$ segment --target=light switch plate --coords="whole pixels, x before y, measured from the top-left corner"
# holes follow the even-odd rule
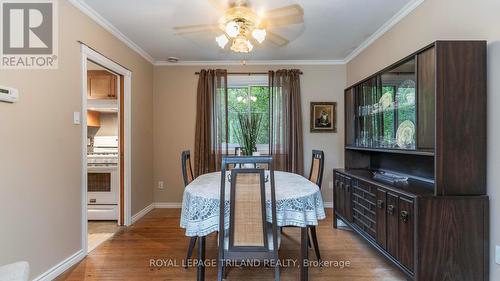
[[[496,245],[495,248],[495,263],[500,265],[500,246]]]
[[[80,112],[73,112],[73,123],[74,125],[78,125],[81,124],[80,116]]]
[[[159,181],[158,184],[158,188],[161,190],[165,189],[164,188],[164,182],[163,181]]]

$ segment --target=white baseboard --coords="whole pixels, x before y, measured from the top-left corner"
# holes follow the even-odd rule
[[[155,208],[155,203],[151,203],[151,204],[147,206],[143,209],[137,213],[132,216],[131,220],[131,224],[135,223],[137,221],[145,215]]]
[[[49,281],[53,280],[74,265],[80,261],[85,257],[84,251],[81,249],[61,262],[47,271],[43,273],[34,279],[32,280],[35,281]]]
[[[333,208],[333,202],[324,202],[324,208]]]
[[[155,208],[182,208],[182,203],[180,202],[158,202],[154,203]]]

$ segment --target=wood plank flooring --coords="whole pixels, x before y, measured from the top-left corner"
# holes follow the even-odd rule
[[[114,235],[122,227],[117,225],[117,221],[88,221],[88,252],[92,251],[98,246],[105,241]]]
[[[80,280],[93,281],[138,280],[167,281],[171,280],[182,281],[186,280],[192,281],[196,280],[196,268],[183,269],[182,264],[185,258],[189,239],[184,234],[184,230],[179,227],[180,209],[155,209],[130,227],[122,229],[110,239],[99,246],[78,264],[71,268],[56,280],[63,280],[74,281]],[[328,208],[328,217],[317,226],[319,244],[323,260],[330,261],[331,267],[312,267],[309,271],[309,280],[368,281],[380,280],[386,281],[407,280],[394,266],[387,262],[364,241],[350,230],[332,229],[332,211]],[[282,260],[299,258],[300,230],[293,228],[284,228],[280,250],[280,256]],[[273,269],[264,267],[254,268],[246,267],[242,268],[231,268],[228,273],[227,280],[273,280]],[[299,269],[293,266],[281,268],[281,280],[299,280]],[[217,245],[216,236],[212,234],[207,239],[207,258],[216,260],[217,254]],[[216,280],[216,267],[209,267],[206,271],[206,280]],[[349,261],[351,265],[342,267],[333,265],[334,261]],[[162,261],[166,266],[150,266],[151,259]],[[309,254],[311,261],[315,261],[314,251],[312,249]]]

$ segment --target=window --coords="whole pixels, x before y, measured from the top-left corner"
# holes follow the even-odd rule
[[[243,114],[257,114],[260,119],[260,125],[257,138],[257,151],[263,154],[267,154],[269,149],[269,123],[270,118],[269,101],[269,88],[267,85],[267,76],[228,76],[228,134],[228,154],[234,154],[236,147],[241,147],[238,136],[239,132],[239,122],[238,115]]]

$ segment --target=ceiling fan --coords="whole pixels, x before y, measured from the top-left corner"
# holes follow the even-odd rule
[[[239,53],[247,53],[252,51],[255,42],[261,43],[266,39],[278,46],[283,46],[289,43],[289,40],[269,30],[271,28],[303,23],[304,21],[303,17],[304,13],[302,7],[297,4],[291,5],[269,10],[264,12],[257,12],[252,9],[248,1],[244,0],[231,0],[227,1],[215,0],[209,0],[212,5],[222,14],[217,23],[180,26],[173,27],[175,34],[180,35],[194,33],[210,32],[218,35],[215,39],[220,48],[224,49],[228,43],[232,51]]]

